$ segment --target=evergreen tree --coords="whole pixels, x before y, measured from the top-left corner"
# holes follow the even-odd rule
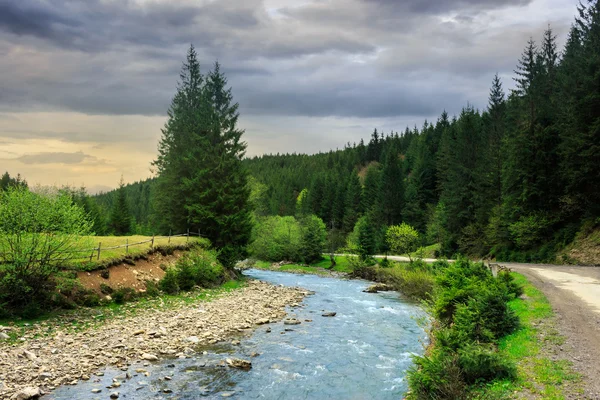
[[[247,145],[240,140],[243,132],[236,127],[239,116],[237,103],[233,103],[233,96],[218,62],[205,78],[201,74],[194,47],[190,47],[186,63],[182,69],[180,85],[170,108],[168,121],[159,146],[159,156],[155,163],[159,172],[157,190],[166,224],[181,229],[188,227],[205,235],[219,251],[219,260],[227,267],[232,267],[237,260],[245,257],[247,244],[250,238],[251,226],[248,179],[247,173],[241,162]]]
[[[382,174],[382,179],[381,194],[383,213],[383,222],[387,225],[399,224],[402,220],[402,211],[404,207],[404,177],[403,177],[401,161],[398,154],[392,150],[387,152],[384,163]]]
[[[129,234],[131,230],[131,224],[132,222],[124,186],[125,186],[122,176],[120,182],[116,200],[113,207],[110,218],[110,223],[109,225],[110,229],[114,235],[120,236]]]
[[[345,204],[344,221],[343,223],[345,232],[351,232],[362,213],[362,186],[355,170],[351,174],[349,179],[345,197]]]

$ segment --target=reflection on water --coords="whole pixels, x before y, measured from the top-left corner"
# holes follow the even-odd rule
[[[126,373],[120,370],[106,370],[105,375],[74,386],[62,387],[46,398],[57,399],[108,399],[111,392],[118,391],[121,399],[185,399],[233,397],[248,399],[400,399],[407,389],[405,379],[406,370],[410,367],[412,354],[421,354],[423,350],[422,342],[426,336],[414,319],[424,315],[416,305],[404,302],[394,293],[367,294],[361,291],[369,284],[363,281],[347,280],[255,270],[246,271],[247,276],[277,284],[301,287],[315,291],[315,295],[307,297],[301,307],[290,310],[291,316],[301,320],[303,324],[290,326],[279,323],[262,326],[249,337],[242,337],[239,347],[227,344],[199,349],[207,351],[186,359],[167,360],[150,366],[134,365],[128,369],[132,379],[120,379],[122,387],[107,390],[114,378]],[[224,360],[230,356],[251,360],[253,365],[249,372],[226,367]],[[332,318],[321,317],[322,311],[334,311],[338,314]],[[141,368],[148,371],[148,375],[134,371]],[[97,394],[91,393],[94,388],[103,390]]]

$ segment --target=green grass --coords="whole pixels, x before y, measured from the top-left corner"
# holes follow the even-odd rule
[[[536,398],[555,400],[567,399],[567,393],[581,393],[580,383],[580,376],[573,371],[572,364],[565,360],[552,360],[547,357],[548,348],[564,343],[564,339],[553,326],[555,318],[550,304],[541,291],[537,289],[520,274],[513,273],[516,282],[523,286],[526,297],[513,300],[509,304],[510,308],[518,315],[521,323],[521,328],[515,332],[501,339],[498,346],[500,352],[516,363],[518,367],[518,378],[515,382],[499,381],[475,391],[476,398],[487,399],[495,399],[514,398],[515,394],[527,394]]]
[[[20,337],[30,333],[35,328],[35,337],[50,336],[58,329],[76,333],[95,328],[110,320],[129,317],[145,312],[149,309],[170,309],[201,302],[209,301],[220,294],[230,292],[245,286],[245,280],[231,280],[215,288],[209,289],[204,289],[172,295],[163,295],[156,297],[142,297],[135,301],[122,304],[110,303],[102,306],[90,308],[80,308],[73,310],[58,310],[33,319],[0,319],[0,325],[10,326],[14,328],[9,334],[11,343],[16,343]]]

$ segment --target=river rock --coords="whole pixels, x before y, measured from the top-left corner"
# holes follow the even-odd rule
[[[120,393],[118,392],[114,392],[110,394],[110,398],[113,399],[118,399],[120,395]]]
[[[27,350],[23,350],[23,354],[27,357],[26,358],[33,362],[37,360],[37,356],[33,353]]]
[[[258,320],[257,320],[256,324],[258,325],[262,325],[267,324],[271,321],[267,318],[262,318]]]
[[[335,312],[325,312],[321,315],[324,317],[334,317],[338,314]]]
[[[294,318],[289,318],[291,319],[286,319],[284,322],[285,325],[298,325],[302,322]]]
[[[22,389],[16,393],[10,398],[13,400],[24,400],[35,399],[39,398],[42,394],[42,393],[39,388],[35,387],[27,387],[23,389]]]
[[[392,291],[395,289],[390,285],[382,283],[377,283],[370,286],[362,292],[371,293],[377,293],[380,291]]]
[[[148,353],[144,353],[141,358],[144,360],[151,361],[157,361],[159,360],[157,356],[153,354]]]
[[[190,342],[194,344],[198,344],[200,340],[197,336],[191,336],[186,338],[186,341]]]
[[[227,361],[226,362],[229,367],[234,368],[248,370],[252,368],[252,363],[249,361],[241,359],[233,358],[229,358],[225,360]]]
[[[0,332],[0,340],[7,340],[11,337],[10,336],[3,332]]]

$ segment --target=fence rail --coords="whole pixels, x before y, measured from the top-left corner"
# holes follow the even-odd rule
[[[102,247],[102,242],[98,242],[98,246],[93,248],[74,250],[67,250],[54,253],[50,259],[55,262],[62,261],[89,259],[90,263],[94,257],[98,260],[100,260],[102,251],[115,250],[125,248],[125,255],[129,254],[129,248],[145,244],[150,243],[150,250],[153,250],[155,246],[155,240],[162,239],[167,239],[167,244],[170,244],[172,238],[182,237],[186,237],[186,243],[189,242],[189,237],[205,237],[199,232],[191,232],[189,229],[186,233],[164,236],[157,236],[153,235],[150,239],[133,243],[129,243],[129,240],[126,236],[126,243],[121,245]],[[69,257],[61,258],[56,258],[56,256],[64,255],[66,254],[86,254],[86,256]],[[0,253],[0,257],[5,259],[11,253]],[[35,257],[38,253],[27,253],[26,256]],[[46,261],[44,260],[30,260],[36,262]]]

